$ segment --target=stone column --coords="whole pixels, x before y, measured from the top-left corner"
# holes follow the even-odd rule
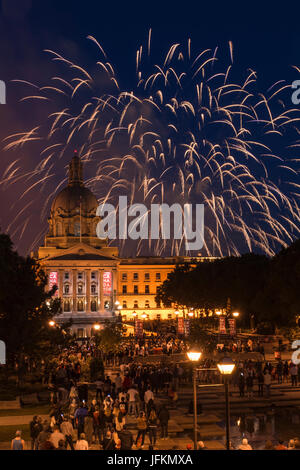
[[[104,308],[103,288],[103,269],[99,270],[99,290],[100,302],[100,306],[99,310],[103,312]]]
[[[64,271],[63,269],[59,269],[58,272],[58,297],[62,299],[63,297],[63,279]]]
[[[73,278],[72,287],[72,299],[73,297],[72,304],[73,302],[72,308],[72,312],[75,313],[76,313],[77,309],[76,301],[77,293],[76,288],[77,290],[77,269],[72,269]]]
[[[91,281],[90,283],[91,277],[91,271],[90,269],[86,269],[85,271],[86,281],[86,302],[87,300],[86,308],[86,312],[90,312],[91,310],[90,302],[91,286]]]

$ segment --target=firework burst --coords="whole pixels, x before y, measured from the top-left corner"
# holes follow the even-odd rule
[[[118,195],[127,195],[131,203],[142,202],[148,206],[153,203],[203,203],[205,214],[205,239],[202,255],[222,256],[257,250],[270,255],[299,235],[298,159],[276,154],[274,150],[282,145],[282,136],[297,127],[299,120],[299,110],[285,108],[283,97],[290,85],[280,81],[273,85],[265,95],[257,91],[257,77],[255,71],[249,69],[240,84],[231,80],[233,69],[233,44],[229,43],[229,66],[219,67],[218,50],[205,50],[194,56],[190,39],[185,45],[173,44],[159,66],[151,62],[151,29],[146,48],[140,47],[136,54],[136,85],[134,91],[122,90],[115,72],[102,47],[95,38],[88,36],[99,53],[96,71],[90,72],[54,51],[47,50],[53,60],[61,65],[63,74],[52,78],[51,83],[42,87],[16,79],[33,91],[21,99],[51,109],[43,123],[29,130],[7,137],[4,142],[6,151],[20,150],[25,145],[39,145],[39,163],[31,171],[24,173],[19,159],[14,160],[7,168],[2,177],[2,185],[26,183],[27,187],[23,197],[38,186],[44,196],[42,218],[45,222],[53,195],[61,189],[66,179],[55,180],[54,166],[58,159],[64,166],[68,163],[74,147],[78,147],[81,157],[93,171],[87,183],[101,202],[116,202]],[[135,253],[142,253],[147,242],[147,249],[158,255],[183,253],[184,244],[183,240],[141,241]],[[21,236],[28,230],[33,201],[29,201],[17,214],[8,228]],[[39,242],[42,233],[37,233],[33,245]],[[296,141],[292,151],[299,145]]]

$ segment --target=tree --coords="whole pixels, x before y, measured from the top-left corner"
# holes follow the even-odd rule
[[[122,324],[116,322],[112,322],[106,321],[104,329],[98,331],[95,335],[95,341],[96,345],[100,351],[106,353],[117,350],[118,346],[122,340],[125,330]]]
[[[13,250],[13,245],[8,235],[0,233],[0,337],[6,344],[7,362],[12,365],[17,361],[20,365],[25,355],[37,355],[45,349],[45,345],[51,346],[55,332],[49,326],[49,320],[60,311],[60,299],[52,299],[56,286],[50,291],[46,292],[47,276],[39,264],[31,256],[23,257]]]

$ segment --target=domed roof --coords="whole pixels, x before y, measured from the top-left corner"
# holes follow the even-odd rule
[[[80,204],[82,213],[95,213],[97,209],[98,205],[97,199],[93,193],[87,188],[83,186],[77,185],[68,186],[59,193],[54,200],[52,205],[51,212],[55,212],[60,211],[63,213],[69,213],[70,215],[75,212],[80,210]]]
[[[84,186],[82,172],[82,163],[76,152],[69,165],[69,177],[68,186],[63,189],[56,197],[52,203],[51,212],[53,214],[59,213],[66,216],[72,216],[80,211],[80,205],[82,214],[91,214],[95,215],[98,206],[98,202],[96,197],[89,189]]]

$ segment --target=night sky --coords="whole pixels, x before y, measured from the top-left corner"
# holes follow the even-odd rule
[[[221,7],[216,2],[185,1],[137,2],[89,1],[61,1],[0,0],[0,79],[5,81],[7,86],[7,105],[0,105],[0,181],[6,168],[16,156],[16,152],[3,152],[3,139],[10,134],[31,128],[34,124],[31,120],[32,112],[29,104],[19,103],[19,99],[24,95],[24,90],[10,80],[21,79],[44,84],[56,71],[57,65],[50,61],[43,49],[52,49],[72,58],[87,67],[93,67],[96,57],[95,49],[85,38],[92,34],[101,44],[115,68],[121,87],[129,90],[134,87],[136,51],[141,43],[147,42],[148,30],[152,27],[152,55],[160,60],[164,57],[170,46],[177,42],[183,43],[190,37],[193,50],[197,51],[218,46],[228,54],[228,41],[232,41],[234,49],[235,76],[244,75],[247,68],[253,68],[258,74],[258,84],[263,92],[280,79],[290,82],[300,77],[291,65],[300,66],[300,29],[299,12],[295,10],[276,11],[276,3],[270,4],[240,2],[237,7],[229,6],[228,2],[223,2]],[[10,232],[18,250],[23,254],[29,251],[35,238],[35,249],[41,241],[47,227],[46,218],[40,221],[41,205],[39,201],[40,191],[38,187],[29,195],[38,201],[32,206],[33,215],[30,224],[20,238],[20,231],[15,224]],[[16,200],[26,188],[26,184],[14,187],[1,184],[0,189],[1,204],[0,225],[2,230],[6,230],[20,208]],[[28,146],[18,150],[17,155],[25,171],[37,163],[38,156],[34,154],[34,146]],[[57,183],[65,176],[65,167],[57,167]],[[36,239],[39,232],[41,237]]]

